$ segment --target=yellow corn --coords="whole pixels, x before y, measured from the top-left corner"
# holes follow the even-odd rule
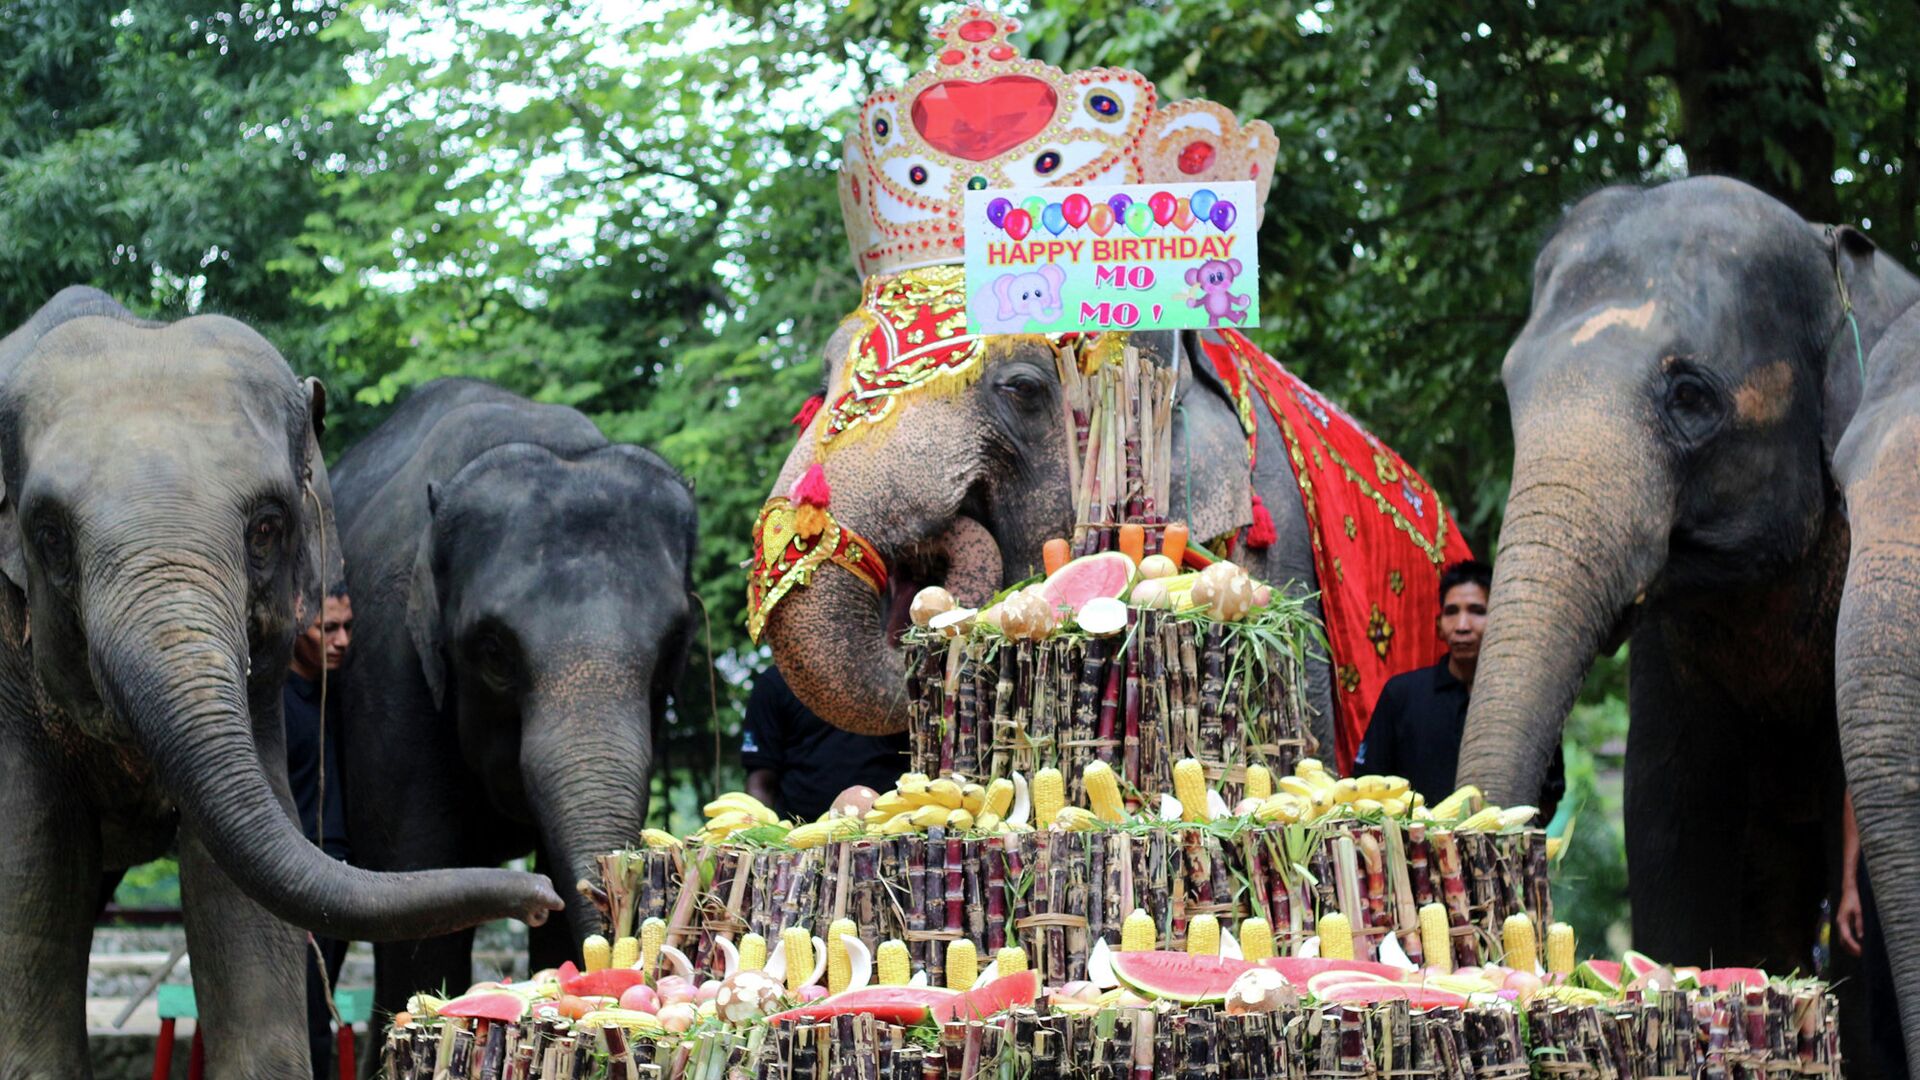
[[[1302,758],[1295,765],[1295,776],[1305,777],[1316,774],[1325,776],[1327,771],[1324,764],[1315,758]]]
[[[981,813],[992,814],[999,818],[1003,818],[1011,807],[1014,794],[1014,787],[1010,779],[1000,778],[994,780],[987,786]]]
[[[1432,808],[1435,818],[1442,821],[1452,820],[1470,813],[1482,804],[1484,797],[1481,791],[1473,785],[1467,785],[1458,789]]]
[[[1505,948],[1504,965],[1521,971],[1532,972],[1538,965],[1534,926],[1529,916],[1524,913],[1518,913],[1507,917],[1502,926],[1502,940]]]
[[[887,986],[905,986],[911,978],[911,966],[908,948],[903,941],[891,939],[881,943],[877,951],[877,974],[879,984]]]
[[[1156,926],[1152,918],[1142,909],[1136,907],[1123,922],[1122,939],[1119,952],[1145,952],[1154,951],[1156,942]]]
[[[1031,798],[1034,821],[1042,826],[1050,825],[1054,821],[1065,802],[1064,778],[1057,768],[1048,767],[1037,770],[1032,781]]]
[[[1053,826],[1064,831],[1087,831],[1097,827],[1100,819],[1091,811],[1079,807],[1067,806],[1060,809],[1053,822]]]
[[[1467,817],[1456,824],[1455,831],[1483,831],[1499,828],[1501,810],[1497,807],[1489,806]]]
[[[630,969],[638,962],[640,955],[640,946],[637,938],[630,936],[618,938],[613,945],[611,957],[611,966],[615,968]]]
[[[682,846],[680,839],[665,830],[654,828],[643,829],[642,839],[645,846],[650,849],[657,850],[672,850]]]
[[[1119,790],[1117,778],[1109,764],[1095,759],[1085,767],[1082,774],[1082,781],[1087,793],[1089,807],[1100,821],[1112,824],[1120,823],[1126,819],[1125,805]]]
[[[1563,922],[1555,922],[1548,926],[1546,951],[1548,972],[1552,974],[1570,974],[1574,969],[1575,935],[1572,926]]]
[[[978,959],[976,949],[972,942],[964,939],[956,939],[948,942],[945,960],[945,979],[947,988],[964,991],[971,989],[978,976]]]
[[[643,971],[650,973],[655,969],[660,950],[665,943],[667,927],[665,921],[657,917],[651,917],[643,921],[639,937],[640,943],[640,958]]]
[[[583,943],[583,956],[584,964],[586,972],[595,972],[609,968],[611,961],[611,946],[605,937],[595,934],[585,939]]]
[[[796,994],[801,990],[812,973],[814,962],[812,943],[809,929],[805,927],[789,927],[782,931],[782,941],[785,951],[786,983],[789,993]]]
[[[841,936],[857,936],[858,928],[851,919],[842,918],[832,921],[826,942],[828,990],[830,994],[837,994],[847,989],[851,980],[851,966],[847,948]]]
[[[1205,773],[1201,764],[1193,758],[1186,758],[1179,761],[1173,769],[1175,794],[1182,806],[1182,820],[1189,822],[1204,822],[1209,820]]]
[[[1220,927],[1217,917],[1211,914],[1201,914],[1194,917],[1189,923],[1187,929],[1186,950],[1189,955],[1218,956],[1220,945]]]
[[[1419,909],[1420,936],[1425,965],[1442,973],[1450,973],[1453,969],[1453,953],[1448,912],[1441,902],[1430,902]]]
[[[1320,956],[1327,959],[1350,960],[1355,959],[1350,921],[1343,913],[1331,912],[1320,917],[1317,926]]]
[[[1002,947],[997,953],[995,963],[997,975],[1003,977],[1029,970],[1028,958],[1023,948],[1016,946]]]
[[[1268,767],[1262,764],[1254,764],[1246,767],[1244,789],[1244,798],[1264,800],[1273,794],[1273,778]]]
[[[1241,921],[1238,935],[1244,960],[1256,962],[1275,956],[1270,926],[1264,918],[1251,917]]]
[[[1001,818],[997,815],[989,813],[983,813],[973,822],[973,828],[978,831],[985,832],[993,832],[999,829],[1002,823]]]
[[[817,822],[800,826],[787,833],[784,842],[792,848],[804,850],[824,845],[830,839],[830,825],[824,822]]]
[[[767,948],[765,939],[759,934],[750,932],[743,935],[738,944],[739,961],[736,970],[755,971],[764,970],[767,958]]]

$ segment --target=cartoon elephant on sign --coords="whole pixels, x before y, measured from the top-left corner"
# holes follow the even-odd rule
[[[1186,271],[1185,280],[1190,285],[1199,285],[1201,294],[1188,300],[1188,307],[1203,307],[1209,315],[1209,327],[1218,327],[1223,319],[1238,324],[1247,318],[1245,310],[1251,303],[1250,295],[1230,293],[1231,284],[1243,268],[1239,259],[1220,260],[1210,259],[1201,265]]]
[[[1056,264],[1047,264],[1028,272],[1002,274],[992,282],[991,291],[994,302],[988,302],[984,295],[978,298],[975,319],[978,333],[997,334],[1024,332],[1030,320],[1051,323],[1059,319],[1062,307],[1061,287],[1065,278],[1065,271]]]

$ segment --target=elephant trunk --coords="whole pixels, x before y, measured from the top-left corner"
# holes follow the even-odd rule
[[[1589,667],[1629,606],[1644,592],[1663,561],[1671,512],[1670,485],[1642,449],[1603,428],[1613,412],[1589,407],[1579,416],[1563,410],[1516,420],[1516,465],[1495,566],[1488,621],[1475,676],[1456,782],[1477,785],[1495,805],[1531,804],[1537,799],[1567,715]]]
[[[807,587],[793,590],[774,608],[765,630],[777,665],[798,698],[822,718],[843,729],[864,734],[890,734],[906,729],[904,702],[904,659],[892,642],[888,600],[839,567],[821,567]],[[1000,550],[985,525],[961,515],[927,546],[947,567],[944,584],[961,604],[983,604],[1001,585],[1002,565]]]
[[[598,856],[636,844],[645,825],[650,793],[652,715],[644,680],[633,682],[620,668],[583,660],[573,665],[574,673],[553,688],[538,690],[523,715],[520,766],[530,807],[537,822],[544,855],[555,864],[547,872],[563,885],[577,890],[600,879]],[[577,902],[569,907],[569,926],[576,941],[606,931],[599,914],[589,903]]]
[[[375,941],[432,937],[498,918],[515,917],[536,925],[561,904],[542,877],[499,870],[451,870],[379,875],[333,860],[304,838],[295,824],[283,780],[277,792],[262,761],[261,746],[280,747],[278,709],[267,708],[257,729],[250,710],[243,595],[222,578],[244,579],[240,570],[216,574],[163,566],[130,567],[117,582],[105,583],[84,615],[93,633],[90,661],[103,698],[131,727],[163,784],[180,806],[183,827],[190,828],[238,887],[276,916],[297,926],[338,938]],[[277,696],[277,680],[260,694]]]

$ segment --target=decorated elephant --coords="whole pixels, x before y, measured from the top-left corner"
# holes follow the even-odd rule
[[[326,399],[317,382],[298,379],[268,342],[234,319],[201,315],[169,325],[138,320],[101,292],[78,287],[61,292],[0,346],[0,720],[0,942],[0,985],[11,1014],[0,1030],[0,1076],[70,1079],[89,1075],[84,1000],[92,924],[123,870],[178,848],[186,928],[211,1076],[307,1076],[303,927],[343,938],[421,937],[512,915],[536,923],[561,904],[544,877],[490,869],[379,875],[332,861],[299,834],[287,781],[280,694],[295,638],[297,597],[318,611],[325,563],[335,557],[327,476],[316,442]]]
[[[1676,962],[1809,970],[1842,794],[1842,740],[1871,870],[1910,989],[1920,984],[1913,798],[1919,778],[1908,644],[1914,595],[1906,575],[1912,460],[1900,439],[1912,428],[1912,332],[1888,336],[1889,325],[1920,298],[1920,284],[1852,228],[1812,226],[1776,200],[1733,180],[1705,177],[1644,189],[1608,188],[1575,205],[1538,255],[1531,316],[1503,362],[1515,433],[1515,468],[1459,773],[1501,802],[1537,785],[1584,674],[1597,653],[1632,639],[1625,814],[1635,948]],[[1920,1029],[1920,994],[1908,993],[1908,1040]]]
[[[595,856],[634,843],[646,821],[653,733],[683,666],[694,621],[690,578],[697,528],[692,491],[664,461],[642,448],[611,443],[576,409],[534,403],[480,381],[444,379],[420,389],[336,464],[334,480],[357,625],[345,685],[345,767],[353,781],[349,829],[357,860],[384,871],[492,864],[537,851],[536,864],[569,885],[600,880]],[[423,987],[463,988],[471,980],[471,930],[433,939],[378,945],[376,1005],[392,1011]],[[568,920],[534,930],[530,945],[535,969],[576,956],[578,940],[604,929],[592,904],[575,902]]]

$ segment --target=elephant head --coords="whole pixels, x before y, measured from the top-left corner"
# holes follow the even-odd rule
[[[887,594],[878,595],[855,575],[826,565],[774,607],[764,629],[776,661],[796,694],[819,715],[848,730],[881,734],[904,729],[904,661],[893,643],[917,589],[941,583],[962,603],[981,604],[997,589],[1037,573],[1046,539],[1069,536],[1073,527],[1067,435],[1056,350],[1042,335],[1005,335],[983,338],[976,376],[961,391],[910,391],[891,404],[896,413],[884,429],[835,439],[821,456],[819,440],[849,382],[850,350],[860,319],[845,322],[827,347],[827,402],[800,436],[775,483],[773,495],[786,495],[822,456],[834,518],[871,543],[889,568]],[[1160,363],[1178,363],[1180,406],[1175,415],[1174,460],[1241,463],[1237,469],[1202,468],[1176,485],[1170,515],[1189,522],[1195,537],[1213,537],[1245,523],[1250,491],[1244,435],[1233,407],[1208,367],[1188,360],[1198,346],[1177,345],[1172,333],[1136,333],[1131,341]]]
[[[1912,302],[1917,285],[1854,230],[1811,226],[1784,205],[1739,182],[1707,176],[1647,189],[1605,189],[1574,206],[1537,257],[1530,317],[1504,360],[1503,375],[1512,409],[1516,461],[1495,571],[1492,609],[1476,680],[1458,777],[1502,804],[1531,801],[1585,672],[1600,649],[1623,636],[1638,602],[1668,592],[1759,583],[1808,555],[1829,527],[1834,491],[1828,460],[1860,397],[1859,367],[1842,294],[1850,295],[1863,349],[1869,349],[1896,312]]]
[[[633,842],[646,822],[653,732],[682,668],[693,625],[691,576],[697,528],[693,493],[659,457],[637,447],[615,444],[566,458],[543,446],[515,442],[485,451],[427,494],[432,521],[416,554],[406,618],[429,690],[457,718],[460,749],[498,812],[537,827],[543,852],[574,880],[598,881],[597,856]],[[589,905],[575,904],[572,923],[578,938],[601,930]]]
[[[168,325],[139,322],[94,289],[68,289],[0,345],[0,571],[24,596],[29,619],[28,646],[41,709],[64,743],[105,747],[133,776],[154,775],[189,827],[239,888],[276,915],[299,926],[347,938],[419,937],[511,915],[536,923],[561,904],[544,877],[492,870],[383,875],[357,870],[328,858],[299,834],[282,772],[279,696],[296,631],[296,594],[319,610],[322,548],[337,553],[323,463],[316,448],[326,399],[316,380],[298,380],[271,345],[239,321],[202,315]]]

